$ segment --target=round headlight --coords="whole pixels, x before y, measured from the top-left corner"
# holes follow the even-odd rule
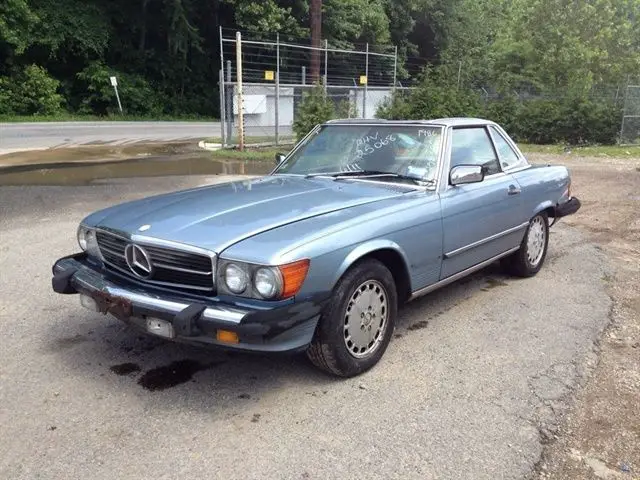
[[[80,247],[83,251],[87,251],[87,235],[88,231],[85,227],[81,226],[78,228],[77,235],[78,243]]]
[[[277,270],[269,268],[261,268],[256,271],[254,278],[254,286],[257,292],[265,299],[270,299],[279,294],[281,286],[281,278]]]
[[[225,282],[228,289],[233,293],[239,294],[245,291],[247,287],[248,281],[248,277],[246,272],[242,268],[235,264],[232,263],[227,265],[224,272],[225,274]]]

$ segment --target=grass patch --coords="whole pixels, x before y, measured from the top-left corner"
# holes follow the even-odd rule
[[[184,116],[150,116],[128,115],[112,115],[108,116],[86,115],[81,115],[66,113],[55,115],[49,115],[45,116],[39,115],[33,115],[29,116],[23,115],[0,115],[0,122],[5,123],[21,123],[44,122],[57,122],[88,121],[92,122],[97,121],[192,121],[200,121],[204,122],[219,121],[214,117]]]
[[[615,145],[572,146],[568,145],[545,145],[527,144],[519,143],[518,145],[523,153],[535,153],[562,154],[580,157],[596,157],[600,156],[605,157],[619,157],[640,158],[640,145],[625,146]]]
[[[275,143],[275,136],[245,136],[245,144],[250,145],[250,144],[267,143]],[[280,136],[280,141],[291,145],[294,141],[294,136]],[[222,143],[222,137],[210,137],[204,140],[204,141],[208,143]],[[237,139],[234,139],[234,143],[237,143]]]

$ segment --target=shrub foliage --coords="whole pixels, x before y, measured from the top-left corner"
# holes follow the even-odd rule
[[[417,88],[409,93],[401,90],[380,107],[377,113],[378,118],[397,119],[430,119],[461,116],[485,118],[499,123],[519,142],[543,144],[559,143],[578,144],[613,144],[617,141],[622,113],[621,106],[617,102],[592,98],[586,95],[561,96],[557,98],[543,98],[519,99],[513,95],[503,95],[489,99],[484,98],[476,92],[440,84],[432,80],[424,80]]]

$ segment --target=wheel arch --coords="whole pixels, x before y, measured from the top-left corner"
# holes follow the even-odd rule
[[[374,259],[379,261],[387,267],[393,276],[397,291],[399,303],[404,303],[410,297],[411,291],[411,282],[406,254],[398,244],[392,241],[380,239],[362,244],[353,249],[345,258],[338,269],[334,284],[354,265],[368,258]]]
[[[531,219],[540,213],[545,212],[548,217],[555,217],[555,204],[550,200],[546,200],[537,205],[530,217]]]

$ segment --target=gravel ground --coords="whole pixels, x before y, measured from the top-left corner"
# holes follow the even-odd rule
[[[547,262],[538,276],[525,280],[506,277],[495,266],[416,301],[402,310],[396,335],[381,363],[366,375],[339,381],[314,370],[303,357],[234,354],[173,344],[143,336],[115,320],[82,310],[76,297],[55,295],[50,288],[50,266],[57,257],[76,251],[74,236],[77,222],[88,212],[124,199],[229,178],[220,176],[132,179],[62,187],[0,187],[0,322],[5,339],[0,355],[0,426],[0,478],[230,478],[506,478],[524,478],[554,469],[552,448],[576,395],[598,364],[598,340],[616,310],[607,290],[617,277],[603,248],[591,242],[591,234],[562,223],[553,228]]]
[[[537,467],[539,478],[570,479],[640,479],[640,159],[549,157],[531,155],[533,160],[563,163],[571,169],[575,194],[583,200],[583,207],[579,213],[567,219],[565,223],[578,227],[607,254],[615,273],[606,279],[609,293],[612,298],[611,322],[598,344],[599,361],[596,369],[583,390],[578,394],[570,413],[552,439]]]

